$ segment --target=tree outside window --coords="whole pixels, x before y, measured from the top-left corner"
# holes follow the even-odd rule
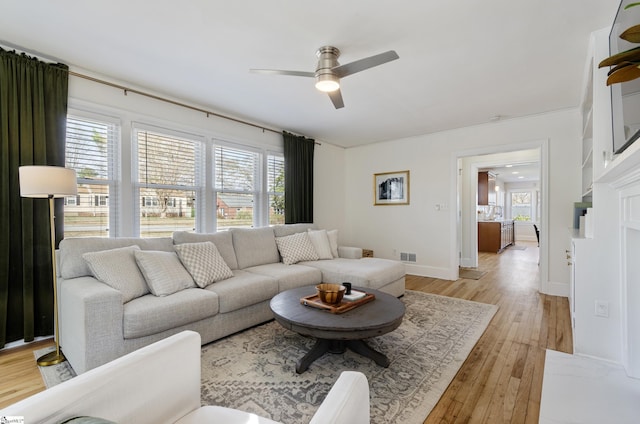
[[[531,192],[511,192],[511,215],[514,221],[531,221],[532,212],[531,203]]]

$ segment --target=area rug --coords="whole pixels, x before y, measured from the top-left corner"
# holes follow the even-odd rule
[[[313,345],[314,341],[285,329],[273,321],[205,346],[202,352],[202,400],[204,404],[215,404],[243,410],[286,423],[308,423],[342,370],[359,370],[367,376],[371,393],[371,423],[421,424],[435,405],[484,331],[497,310],[496,306],[407,290],[402,300],[408,309],[400,327],[391,333],[369,340],[371,346],[387,355],[391,361],[389,368],[382,368],[370,360],[350,351],[340,354],[326,354],[317,360],[301,375],[295,373],[295,364]]]
[[[482,278],[488,272],[479,270],[464,268],[460,268],[459,271],[459,278],[465,279],[469,279],[478,280]]]
[[[295,373],[295,364],[314,344],[314,340],[296,334],[271,321],[202,347],[202,403],[225,406],[250,412],[289,424],[308,423],[342,370],[358,370],[368,377],[371,399],[371,423],[421,424],[438,401],[497,311],[497,306],[408,290],[401,299],[407,307],[405,318],[397,330],[367,341],[372,347],[386,354],[392,362],[388,368],[382,368],[370,360],[350,351],[340,354],[326,354],[317,360],[301,375]],[[48,388],[75,375],[67,362],[49,367],[41,367],[41,371],[51,374],[51,378],[43,376]]]
[[[40,366],[38,367],[46,387],[49,388],[76,376],[76,374],[68,362],[64,362],[49,366]],[[34,355],[36,359],[47,353],[54,351],[55,347],[51,346],[34,351]]]

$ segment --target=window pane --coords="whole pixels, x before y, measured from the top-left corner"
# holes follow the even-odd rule
[[[519,221],[531,221],[531,192],[511,192],[511,214],[514,220]]]
[[[223,146],[214,146],[214,152],[215,162],[214,166],[215,174],[216,214],[217,226],[218,230],[230,227],[250,227],[254,225],[254,212],[256,205],[258,181],[259,181],[258,172],[261,155],[256,152]]]
[[[216,202],[217,214],[217,230],[223,230],[232,227],[251,227],[253,223],[254,194],[224,193],[218,193]]]
[[[215,146],[215,188],[220,191],[253,192],[256,186],[256,177],[259,154],[254,152],[236,149],[220,146]]]
[[[269,225],[284,224],[284,156],[279,156],[269,155],[267,161],[268,195]]]
[[[186,190],[165,189],[155,188],[140,188],[140,237],[166,237],[171,236],[174,231],[195,231],[195,192]]]
[[[140,237],[164,237],[171,236],[174,231],[194,231],[196,226],[196,189],[197,152],[198,142],[173,136],[147,131],[137,131],[138,174],[139,194],[138,203],[140,214]]]
[[[82,183],[78,185],[78,193],[76,197],[65,197],[64,216],[64,231],[65,237],[83,237],[92,236],[109,237],[109,186],[105,185],[91,184],[84,184]]]
[[[65,237],[92,236],[109,237],[109,219],[110,211],[109,202],[110,188],[113,184],[109,176],[114,174],[114,170],[108,168],[114,153],[118,132],[115,124],[74,117],[68,117],[65,149],[66,167],[76,170],[78,185],[78,196],[65,198],[64,215]]]
[[[193,141],[170,137],[141,130],[138,135],[139,182],[144,184],[182,186],[194,187],[195,183],[195,147]]]

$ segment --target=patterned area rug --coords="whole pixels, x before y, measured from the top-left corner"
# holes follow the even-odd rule
[[[340,354],[326,354],[317,360],[301,376],[295,373],[295,362],[313,346],[314,341],[285,329],[274,320],[202,347],[202,404],[220,405],[252,412],[288,424],[305,423],[309,421],[342,370],[359,370],[367,376],[371,393],[371,423],[421,424],[438,401],[497,311],[496,306],[407,290],[402,300],[408,308],[403,323],[395,331],[367,341],[372,347],[386,354],[391,361],[389,368],[380,367],[370,360],[350,351]],[[53,366],[40,368],[48,388],[75,375],[67,362]],[[36,353],[36,358],[48,351],[43,349]]]
[[[400,327],[391,333],[369,340],[371,346],[387,355],[391,361],[389,368],[380,367],[370,360],[350,351],[340,354],[326,354],[317,360],[301,376],[295,373],[295,362],[313,346],[314,341],[285,329],[273,321],[205,346],[202,352],[202,399],[204,404],[215,404],[240,409],[286,423],[307,423],[341,372],[345,370],[359,370],[368,377],[371,393],[371,423],[421,424],[444,392],[497,310],[497,306],[411,291],[407,291],[402,299],[407,307],[406,315]]]

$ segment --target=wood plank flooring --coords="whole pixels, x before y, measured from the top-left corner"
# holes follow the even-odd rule
[[[546,348],[569,353],[573,351],[568,302],[566,298],[542,295],[537,292],[539,282],[538,251],[537,243],[520,243],[526,250],[507,249],[499,254],[479,253],[479,270],[488,271],[480,280],[460,279],[455,282],[407,275],[406,288],[420,291],[498,305],[499,309],[489,326],[434,409],[424,423],[538,423],[545,355]]]
[[[499,309],[489,326],[434,409],[424,423],[538,423],[545,355],[546,348],[572,353],[569,306],[566,298],[542,295],[537,292],[539,275],[537,243],[520,243],[526,250],[507,249],[499,254],[479,253],[479,269],[488,272],[480,280],[460,279],[456,282],[408,275],[406,279],[407,289],[460,298],[498,305]],[[52,342],[42,342],[32,346],[0,352],[0,409],[45,388],[36,365],[32,351]]]

